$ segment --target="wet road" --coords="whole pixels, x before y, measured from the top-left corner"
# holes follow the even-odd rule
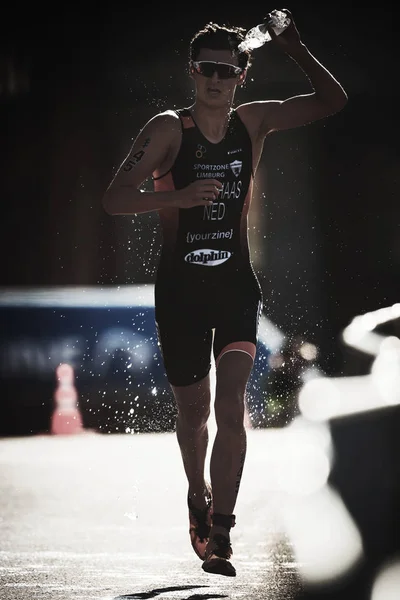
[[[174,433],[104,435],[88,432],[75,436],[43,436],[0,440],[0,599],[5,600],[110,600],[154,598],[180,600],[203,600],[217,598],[256,600],[292,600],[299,588],[299,576],[290,541],[286,535],[280,515],[283,493],[276,484],[280,471],[279,456],[282,446],[282,430],[248,430],[248,455],[236,510],[237,524],[232,533],[236,579],[205,574],[189,543],[186,501],[186,482]]]

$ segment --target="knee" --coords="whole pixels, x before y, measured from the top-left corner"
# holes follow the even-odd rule
[[[205,427],[208,421],[210,413],[210,407],[203,407],[200,409],[198,408],[178,406],[177,419],[179,424],[186,429],[190,430],[194,432],[199,430]]]

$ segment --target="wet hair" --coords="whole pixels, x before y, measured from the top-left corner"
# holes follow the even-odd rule
[[[197,32],[190,41],[189,50],[189,60],[193,61],[197,60],[200,50],[204,48],[215,50],[231,50],[232,56],[238,56],[238,66],[245,70],[251,66],[251,55],[249,51],[239,51],[238,46],[245,36],[246,30],[240,27],[219,25],[210,21],[205,27]]]

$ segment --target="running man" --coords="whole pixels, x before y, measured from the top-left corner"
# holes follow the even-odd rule
[[[176,432],[188,485],[189,530],[192,545],[206,572],[235,577],[230,531],[235,524],[234,512],[246,455],[246,432],[244,424],[245,391],[256,353],[258,323],[263,300],[260,286],[251,263],[248,242],[248,217],[254,180],[265,138],[273,132],[299,127],[335,114],[346,105],[347,96],[341,85],[311,53],[301,40],[291,13],[291,25],[277,37],[271,27],[272,12],[267,18],[273,43],[293,59],[304,72],[310,83],[310,93],[281,100],[253,101],[234,107],[235,90],[245,81],[253,57],[247,52],[238,52],[238,46],[246,33],[241,27],[227,27],[209,23],[194,35],[189,48],[189,68],[196,92],[193,103],[178,110],[167,110],[155,115],[143,126],[104,195],[103,207],[111,215],[129,215],[158,211],[163,234],[163,242],[155,284],[155,311],[158,335],[166,372],[177,406]],[[217,430],[210,461],[210,483],[204,479],[211,395],[209,374],[212,352],[215,360],[216,382],[214,407]],[[139,188],[151,176],[155,191],[142,192]]]

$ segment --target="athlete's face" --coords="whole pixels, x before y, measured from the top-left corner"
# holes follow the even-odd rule
[[[195,82],[197,96],[205,102],[214,106],[222,106],[228,104],[232,101],[235,91],[237,85],[243,83],[245,74],[238,66],[238,60],[236,56],[233,56],[229,50],[213,50],[204,48],[201,49],[197,58],[191,65],[191,74]]]

